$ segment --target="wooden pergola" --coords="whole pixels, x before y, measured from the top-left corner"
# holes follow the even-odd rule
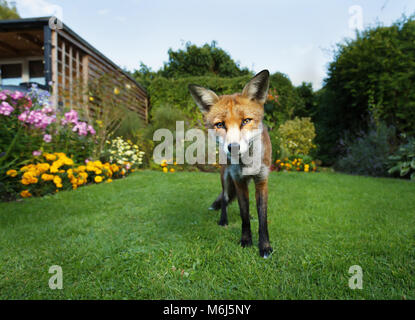
[[[148,112],[149,104],[146,90],[127,73],[64,24],[58,25],[49,25],[50,17],[26,19],[0,21],[0,64],[10,62],[21,61],[23,68],[23,79],[27,80],[26,72],[28,67],[28,60],[41,59],[44,65],[44,76],[46,85],[51,88],[53,101],[56,106],[71,106],[81,100],[88,104],[88,96],[83,93],[80,100],[78,86],[86,87],[92,82],[105,75],[111,78],[115,87],[123,87],[127,86],[129,90],[124,90],[120,99],[128,103],[128,108],[138,114],[144,121],[148,122]]]

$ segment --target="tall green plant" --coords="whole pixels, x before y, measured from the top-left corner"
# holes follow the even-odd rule
[[[397,173],[402,177],[408,177],[412,180],[415,180],[415,137],[408,137],[406,142],[398,148],[394,155],[389,157],[390,163],[390,168],[388,172],[389,174],[394,175]],[[406,138],[406,135],[403,136]]]

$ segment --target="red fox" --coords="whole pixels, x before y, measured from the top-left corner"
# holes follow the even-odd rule
[[[218,96],[211,90],[195,85],[189,85],[189,90],[197,105],[203,114],[207,128],[214,130],[221,148],[227,155],[227,164],[221,164],[221,174],[222,192],[212,205],[210,210],[221,210],[219,225],[224,226],[228,224],[227,206],[237,197],[242,221],[242,229],[241,246],[246,247],[252,245],[252,237],[250,224],[248,183],[253,179],[255,183],[256,193],[256,201],[259,220],[259,249],[261,257],[268,258],[273,250],[270,244],[267,221],[268,181],[269,169],[271,165],[272,148],[268,132],[263,124],[264,104],[268,96],[269,84],[269,70],[264,70],[255,76],[245,87],[242,92],[231,95]],[[261,153],[258,159],[259,169],[255,174],[244,175],[244,163],[234,163],[235,154],[240,159],[252,149],[252,144],[255,139],[261,144]]]

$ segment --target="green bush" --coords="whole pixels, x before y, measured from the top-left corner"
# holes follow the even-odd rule
[[[390,163],[390,168],[388,172],[389,174],[394,175],[397,173],[402,177],[410,177],[411,180],[415,180],[415,137],[409,137],[405,143],[399,147],[395,154],[389,157]]]
[[[4,0],[0,0],[0,20],[6,20],[15,19],[19,19],[20,17],[16,9],[15,4],[14,6],[9,4],[8,1]]]
[[[169,49],[168,52],[169,59],[160,72],[161,75],[167,78],[181,78],[189,76],[200,76],[217,75],[221,77],[236,77],[251,74],[247,68],[241,69],[239,63],[235,62],[226,51],[216,46],[217,43],[214,41],[210,44],[204,44],[203,46],[199,47],[189,42],[186,43],[184,49],[180,49],[176,51]]]
[[[300,97],[299,91],[292,84],[289,78],[284,74],[277,72],[270,76],[270,85],[269,98],[265,106],[265,123],[271,128],[277,128],[286,121],[294,119],[297,116],[302,115],[305,108],[305,100]]]
[[[415,134],[415,92],[413,88],[415,84],[415,53],[413,41],[415,37],[415,21],[412,17],[402,19],[389,27],[377,26],[358,33],[355,40],[347,40],[343,43],[339,44],[334,57],[334,61],[330,64],[324,89],[321,93],[318,113],[315,118],[319,138],[317,142],[320,146],[320,154],[328,156],[328,161],[332,162],[338,153],[337,146],[339,140],[347,131],[352,135],[368,129],[370,119],[372,115],[377,119],[395,127],[399,133]]]
[[[236,92],[241,92],[243,88],[251,78],[251,76],[245,76],[233,78],[223,78],[212,76],[207,76],[205,77],[188,77],[176,80],[158,77],[153,80],[148,88],[153,114],[161,106],[168,105],[173,106],[177,109],[182,111],[185,116],[192,121],[191,125],[203,127],[202,114],[196,106],[188,90],[188,84],[197,84],[208,88],[214,91],[218,94],[232,94]]]
[[[335,165],[335,169],[346,173],[379,177],[388,175],[388,158],[392,152],[393,146],[391,143],[395,136],[395,129],[392,127],[387,127],[383,122],[377,126],[372,125],[367,134],[363,132],[359,138],[347,138],[343,144],[346,151],[346,155],[340,158]]]
[[[187,118],[193,120],[191,125],[203,127],[202,115],[196,106],[188,91],[188,84],[196,84],[211,89],[219,95],[230,94],[241,92],[244,87],[251,79],[251,75],[232,78],[223,78],[215,76],[193,77],[187,77],[179,79],[169,79],[162,77],[157,77],[152,80],[148,88],[151,103],[153,110],[162,105],[170,104],[183,111]],[[265,123],[271,128],[277,127],[285,121],[293,118],[297,109],[303,108],[304,102],[295,89],[288,78],[284,74],[277,73],[270,76],[270,88],[276,98],[272,101],[268,101],[265,107]]]
[[[315,148],[313,141],[316,135],[315,131],[315,127],[310,118],[300,118],[302,119],[296,117],[294,120],[289,120],[279,127],[278,132],[280,136],[281,140],[281,146],[291,154],[289,155],[308,155],[311,150]]]

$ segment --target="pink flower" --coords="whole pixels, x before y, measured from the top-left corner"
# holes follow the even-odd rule
[[[65,114],[65,118],[63,119],[62,120],[62,124],[65,125],[68,123],[71,123],[76,125],[78,122],[78,115],[77,111],[73,110],[71,110],[71,111]]]
[[[88,132],[87,124],[84,122],[78,122],[74,127],[72,131],[75,132],[79,132],[77,133],[81,136],[87,136]]]
[[[47,127],[51,124],[56,121],[56,115],[52,114],[53,115],[48,115],[42,110],[33,110],[31,111],[27,110],[18,116],[18,118],[20,121],[33,126],[36,128],[44,130]]]
[[[7,95],[3,92],[0,92],[0,100],[4,100],[3,101],[7,99]]]
[[[19,91],[16,91],[10,95],[13,98],[11,99],[18,100],[24,97],[25,95],[25,94]]]
[[[0,105],[0,114],[2,114],[6,116],[9,116],[14,110],[14,108],[7,102],[3,101]]]
[[[91,135],[95,135],[96,133],[95,128],[94,130],[93,126],[89,125],[88,127],[88,131],[89,131]]]
[[[50,143],[52,140],[52,136],[48,134],[45,134],[43,138],[43,139],[46,143]]]
[[[40,151],[33,151],[33,153],[32,153],[34,157],[38,157],[42,155],[42,152]]]

